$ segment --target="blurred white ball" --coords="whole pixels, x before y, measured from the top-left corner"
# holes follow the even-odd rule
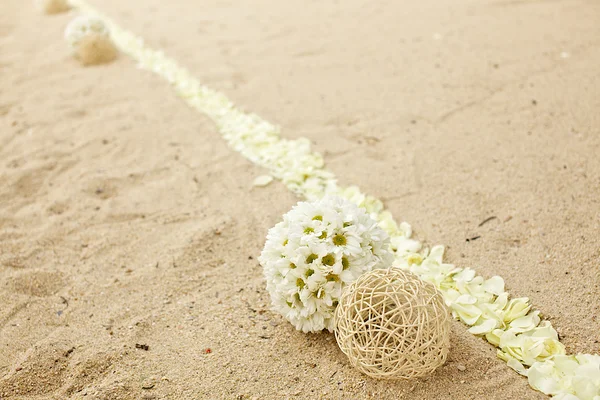
[[[75,57],[85,65],[92,65],[106,63],[115,59],[117,55],[117,51],[110,37],[109,30],[101,20],[97,18],[86,16],[79,16],[70,22],[66,28],[65,33],[65,38],[72,50]]]

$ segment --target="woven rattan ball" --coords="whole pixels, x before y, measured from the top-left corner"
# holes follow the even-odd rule
[[[369,376],[381,379],[408,379],[423,376],[432,372],[446,361],[449,348],[450,317],[441,295],[432,284],[421,281],[414,275],[397,268],[377,269],[362,275],[357,281],[346,287],[340,299],[335,316],[335,336],[340,349],[347,355],[352,365]]]

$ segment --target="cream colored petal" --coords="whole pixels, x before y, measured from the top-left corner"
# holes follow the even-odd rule
[[[451,304],[451,308],[456,315],[465,323],[470,326],[475,324],[479,319],[482,313],[481,310],[472,304],[463,304],[456,302]]]
[[[527,369],[517,360],[513,358],[511,358],[507,361],[507,365],[514,370],[520,374],[524,376],[527,376]]]
[[[554,374],[553,363],[534,363],[528,371],[527,375],[530,386],[543,393],[549,395],[554,395],[559,393],[561,389]]]
[[[503,278],[502,278],[498,276],[493,276],[493,277],[485,281],[482,286],[484,290],[490,293],[497,295],[499,295],[504,292],[504,288],[505,284]]]
[[[509,323],[516,319],[524,316],[528,313],[531,308],[531,305],[528,298],[524,297],[522,298],[517,298],[511,299],[505,307],[504,320],[507,323]]]
[[[578,397],[583,400],[593,399],[593,397],[600,394],[600,382],[597,380],[598,370],[590,365],[582,366],[576,370],[576,376],[573,377],[572,382],[572,388]]]
[[[530,331],[534,329],[540,322],[539,311],[535,311],[527,315],[514,320],[509,324],[509,328],[516,333],[520,333]]]
[[[489,319],[485,320],[481,323],[472,327],[468,330],[471,334],[478,335],[486,334],[491,332],[496,328],[498,327],[499,323],[497,320],[492,319]]]
[[[434,260],[440,264],[443,262],[443,256],[445,251],[445,247],[441,245],[437,245],[432,247],[427,258],[430,259]]]
[[[504,331],[500,329],[496,329],[485,335],[486,336],[486,340],[493,345],[497,347],[499,347],[500,343],[500,338],[502,334]]]
[[[259,176],[253,180],[253,186],[262,187],[263,187],[267,185],[272,182],[274,178],[272,176],[268,175],[262,175],[260,176]]]

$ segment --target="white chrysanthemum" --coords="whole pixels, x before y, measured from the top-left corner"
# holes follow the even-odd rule
[[[65,38],[72,50],[75,56],[85,65],[99,64],[111,61],[116,57],[116,49],[111,40],[108,28],[104,24],[101,19],[88,16],[79,16],[71,21],[65,29]]]
[[[43,12],[47,14],[55,14],[67,11],[70,9],[70,5],[69,5],[67,0],[36,0],[35,2],[37,7]]]
[[[271,296],[273,308],[287,319],[299,330],[306,332],[316,332],[324,329],[333,330],[333,317],[335,308],[344,287],[355,280],[364,273],[376,268],[385,268],[390,267],[393,257],[389,249],[389,237],[365,211],[349,201],[336,197],[327,197],[312,203],[300,202],[283,217],[283,221],[274,226],[268,233],[266,243],[259,260],[264,269],[267,285],[267,289]]]

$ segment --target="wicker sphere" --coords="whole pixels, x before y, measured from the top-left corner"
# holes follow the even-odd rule
[[[396,268],[377,269],[362,275],[357,281],[346,287],[340,299],[335,316],[335,336],[340,349],[347,355],[352,365],[367,375],[381,379],[407,379],[424,376],[432,372],[446,361],[449,347],[450,316],[441,295],[433,285],[422,281],[412,274]]]

